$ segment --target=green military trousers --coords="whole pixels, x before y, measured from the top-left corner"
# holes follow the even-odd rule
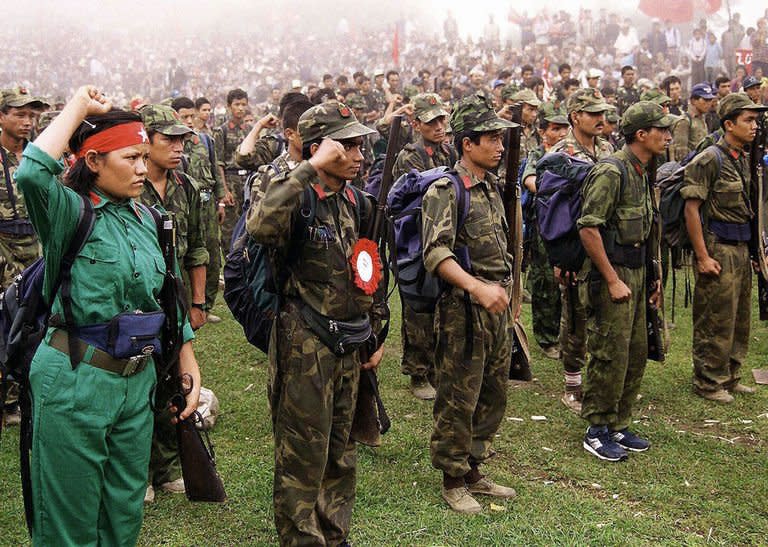
[[[741,365],[747,354],[750,331],[752,272],[747,243],[732,245],[714,242],[708,236],[707,246],[710,256],[719,262],[722,268],[719,277],[696,275],[692,309],[693,323],[692,352],[694,369],[693,383],[696,388],[705,391],[730,388],[739,382]]]
[[[568,289],[560,284],[561,298],[561,313],[559,338],[564,369],[565,373],[578,373],[583,369],[586,362],[587,344],[586,324],[587,318],[583,301],[579,295],[579,289]]]
[[[547,348],[558,344],[559,328],[562,312],[559,286],[554,277],[553,268],[549,263],[546,250],[540,237],[535,233],[532,245],[531,260],[528,280],[530,285],[532,322],[534,336],[540,347]]]
[[[151,393],[155,382],[155,370],[152,364],[133,376],[125,377],[81,363],[73,370],[67,355],[52,348],[43,342],[34,357],[30,374],[33,426],[31,473],[34,514],[32,537],[34,546],[135,546],[142,525],[143,505],[152,431]]]
[[[205,303],[207,309],[211,309],[214,305],[219,288],[219,278],[222,266],[222,252],[220,227],[218,223],[217,208],[217,201],[212,197],[206,201],[201,203],[200,221],[204,227],[206,248],[209,254],[209,261],[206,267]],[[227,246],[225,252],[229,251]]]
[[[302,319],[296,303],[288,302],[280,313],[271,334],[270,349],[270,377],[268,393],[272,416],[275,447],[275,461],[273,495],[275,522],[281,545],[307,545],[336,546],[348,537],[355,496],[357,450],[350,434],[356,403],[360,371],[359,357],[356,352],[349,356],[337,357],[311,332]]]
[[[227,172],[225,173],[228,188],[232,195],[234,200],[234,205],[225,207],[225,218],[220,230],[221,236],[220,240],[222,252],[226,255],[230,250],[232,234],[237,223],[243,212],[245,175],[240,175],[235,172]]]
[[[646,303],[645,268],[632,269],[620,266],[614,266],[619,277],[633,293],[627,302],[614,303],[610,298],[607,285],[598,271],[592,271],[584,282],[579,283],[580,299],[584,303],[587,316],[587,347],[590,357],[586,367],[583,394],[582,417],[588,420],[591,425],[607,425],[613,430],[620,430],[630,426],[633,407],[639,391],[647,360]]]
[[[433,466],[452,477],[461,477],[490,456],[492,440],[503,418],[506,407],[507,389],[511,359],[513,322],[510,308],[501,314],[492,314],[473,301],[467,314],[463,291],[454,289],[440,297],[436,322],[437,348],[435,361],[437,384],[433,410],[434,424],[430,447]],[[471,322],[471,337],[468,337],[467,321]]]
[[[430,382],[434,382],[434,358],[435,348],[434,313],[417,313],[406,304],[402,303],[401,335],[403,348],[401,364],[401,372],[405,375],[427,378]]]

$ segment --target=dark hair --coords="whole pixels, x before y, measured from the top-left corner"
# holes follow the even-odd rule
[[[572,70],[572,68],[570,64],[566,63],[563,63],[558,66],[558,73],[562,73],[565,70]]]
[[[101,115],[87,117],[85,121],[80,124],[69,139],[68,144],[70,150],[74,155],[79,151],[86,139],[105,130],[122,124],[142,121],[138,113],[114,109],[109,112]],[[78,158],[65,175],[65,184],[80,194],[87,195],[93,188],[97,178],[96,173],[90,170],[86,164],[84,158]]]
[[[312,155],[310,149],[313,144],[319,144],[323,139],[316,139],[311,141],[302,143],[302,160],[306,160],[310,159]]]
[[[386,72],[385,78],[388,80],[391,74],[392,75],[398,75],[399,77],[399,72],[395,70],[390,70]]]
[[[625,140],[625,144],[629,145],[636,141],[636,132],[638,131],[635,131],[630,134],[623,134],[624,140]]]
[[[371,78],[364,74],[360,73],[355,77],[355,81],[358,85],[371,80]]]
[[[633,71],[635,70],[633,66],[631,65],[625,65],[621,67],[621,75],[624,76],[624,74],[628,71]]]
[[[534,69],[532,65],[528,64],[524,65],[523,65],[521,69],[521,74],[527,71],[531,72],[532,74],[534,71]]]
[[[511,77],[512,75],[510,71],[506,69],[504,69],[499,72],[496,79],[505,79]]]
[[[342,74],[337,77],[336,80],[337,85],[346,84],[348,83],[348,77]]]
[[[327,73],[322,76],[322,81],[328,80],[329,79],[333,79],[333,75],[328,73]]]
[[[444,67],[441,71],[441,76],[444,77],[445,77],[446,72],[450,71],[453,72],[453,69],[450,67]]]
[[[604,86],[601,90],[601,94],[604,96],[612,96],[616,95],[616,89],[611,86],[606,85],[608,86]]]
[[[227,95],[227,106],[231,105],[235,100],[239,100],[243,99],[248,100],[248,94],[243,90],[238,88],[229,91]]]
[[[314,105],[309,99],[303,96],[303,98],[295,100],[289,104],[285,105],[281,112],[281,121],[283,128],[296,130],[300,116]]]
[[[321,88],[312,95],[310,99],[312,103],[316,105],[323,103],[323,98],[327,97],[334,100],[336,96],[334,91],[330,89],[326,88]]]
[[[671,85],[674,83],[682,84],[682,83],[679,77],[672,75],[668,76],[662,81],[661,86],[664,91],[667,95],[669,94]]]
[[[464,138],[469,138],[471,142],[475,144],[479,144],[483,132],[480,132],[472,130],[465,130],[454,135],[454,146],[457,152],[459,158],[462,158],[464,153],[462,143]]]
[[[195,104],[190,98],[183,96],[179,96],[172,101],[171,106],[174,110],[178,112],[181,108],[191,109],[195,109]]]
[[[728,115],[720,119],[720,126],[725,132],[725,122],[728,121],[735,122],[738,117],[743,111],[742,109],[731,112]]]
[[[715,87],[717,88],[724,83],[730,83],[730,78],[726,76],[720,76],[715,79]]]
[[[290,105],[297,102],[309,101],[309,97],[304,94],[300,92],[286,92],[281,98],[279,104],[278,115],[279,119],[283,117],[285,109]]]
[[[196,99],[194,104],[196,109],[199,110],[202,106],[206,104],[210,105],[212,103],[205,97],[200,97]]]
[[[564,81],[562,85],[563,89],[568,89],[574,87],[580,87],[580,83],[578,79],[574,78],[569,78]]]
[[[532,77],[528,83],[525,87],[526,87],[533,90],[538,86],[543,86],[544,82],[542,78],[535,76],[533,77]]]

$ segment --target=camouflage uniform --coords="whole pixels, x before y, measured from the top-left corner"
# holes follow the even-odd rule
[[[443,294],[438,302],[435,332],[437,343],[435,358],[437,393],[433,410],[435,423],[430,445],[432,465],[450,477],[463,477],[491,455],[491,443],[505,413],[507,385],[511,361],[513,317],[510,307],[500,314],[493,314],[484,308],[468,294],[454,287]],[[448,258],[463,263],[456,257],[466,251],[473,275],[486,282],[503,285],[510,297],[512,287],[513,257],[507,252],[507,237],[508,229],[500,196],[496,190],[497,178],[489,171],[483,179],[477,178],[459,162],[454,167],[469,193],[469,213],[457,234],[457,202],[453,183],[447,178],[440,179],[430,186],[423,198],[422,234],[425,268],[435,273],[439,264]],[[467,129],[489,131],[510,127],[511,123],[496,117],[489,100],[483,97],[473,96],[459,102],[451,117],[451,126],[457,134]]]
[[[633,85],[629,87],[621,85],[617,90],[616,94],[618,114],[621,115],[625,112],[628,107],[640,100],[640,92],[637,86]]]
[[[607,283],[589,258],[581,273],[580,296],[587,310],[588,347],[590,358],[587,366],[583,396],[582,416],[593,426],[607,426],[612,431],[620,431],[629,427],[633,408],[640,388],[648,353],[646,323],[646,255],[659,243],[649,241],[654,207],[645,166],[626,145],[612,156],[624,163],[627,177],[624,181],[618,166],[608,163],[598,164],[588,176],[582,189],[582,213],[576,225],[580,228],[599,228],[606,254],[619,278],[632,291],[629,300],[622,303],[611,301]],[[665,115],[661,106],[645,101],[629,106],[622,119],[622,133],[626,135],[651,127],[667,128],[673,123],[674,117]]]
[[[257,140],[254,145],[254,149],[248,154],[241,154],[237,148],[234,155],[234,163],[240,168],[250,171],[256,171],[262,166],[270,163],[287,149],[287,144],[283,135],[268,135]]]
[[[302,318],[301,309],[306,308],[338,320],[353,320],[370,311],[373,300],[354,285],[349,259],[361,229],[357,224],[358,208],[363,225],[368,222],[372,209],[370,202],[354,203],[354,195],[348,187],[335,192],[320,180],[312,165],[305,161],[296,168],[273,179],[266,187],[263,197],[255,202],[246,227],[258,243],[284,250],[289,244],[304,189],[310,184],[318,194],[316,216],[308,239],[301,244],[296,261],[287,265],[288,278],[285,290],[285,304],[281,309],[272,330],[269,354],[270,366],[269,396],[275,443],[274,502],[275,522],[281,545],[338,545],[347,538],[355,498],[356,446],[350,435],[357,395],[360,364],[358,352],[339,357],[325,346]],[[307,110],[299,119],[298,129],[304,143],[323,137],[342,139],[365,135],[371,130],[360,124],[345,105],[331,101]]]
[[[149,180],[145,179],[143,191],[138,200],[148,206],[159,206],[173,216],[176,234],[176,255],[186,289],[191,292],[188,273],[191,268],[207,265],[209,259],[201,216],[200,186],[187,175],[168,172],[166,182],[165,197],[162,199]],[[178,460],[178,452],[175,427],[170,423],[170,417],[165,409],[172,394],[167,383],[158,383],[158,390],[155,396],[155,421],[149,470],[149,484],[158,485],[174,481],[182,475]],[[169,107],[160,105],[146,105],[139,110],[146,128],[170,136],[183,135],[194,132],[179,122],[176,112]]]
[[[216,160],[212,137],[205,135],[195,134],[185,139],[184,150],[186,164],[183,169],[200,187],[200,221],[202,225],[209,259],[206,275],[206,309],[211,309],[214,305],[217,293],[222,262],[220,234],[217,212],[217,204],[225,195]]]
[[[571,292],[561,285],[561,294],[562,312],[560,326],[560,342],[563,364],[566,375],[579,376],[586,362],[586,313],[582,301],[571,302]],[[582,146],[576,139],[571,128],[563,140],[553,146],[550,152],[563,152],[576,158],[595,163],[600,159],[610,156],[613,152],[612,145],[598,136],[595,141],[594,154]],[[590,96],[593,90],[577,90],[569,97],[568,106],[569,112],[598,108],[607,111],[609,107],[598,93],[594,92],[597,96]],[[580,380],[575,383],[565,387],[578,387]]]
[[[238,166],[235,160],[235,153],[237,148],[251,130],[246,124],[237,125],[231,120],[226,122],[214,130],[215,153],[218,163],[224,170],[227,186],[234,199],[234,206],[226,208],[224,222],[221,227],[221,249],[226,254],[230,249],[232,233],[237,222],[242,213],[244,185],[247,179],[248,171]]]
[[[418,378],[427,378],[434,384],[434,358],[435,346],[433,313],[417,313],[403,302],[402,309],[401,335],[403,347],[401,366],[402,374]],[[414,143],[406,145],[398,154],[393,169],[393,179],[397,179],[402,175],[412,170],[423,171],[441,166],[451,167],[455,162],[456,154],[452,148],[443,143],[428,143],[419,135]],[[448,112],[437,94],[428,93],[414,96],[414,114],[422,123],[427,123],[440,116],[448,116]]]
[[[704,115],[698,112],[692,104],[688,107],[688,112],[683,114],[674,126],[673,133],[673,140],[671,148],[671,159],[678,162],[682,161],[692,150],[696,149],[698,143],[709,134]]]
[[[716,235],[709,226],[714,221],[736,224],[750,223],[752,215],[750,206],[746,199],[750,191],[751,180],[748,152],[731,148],[722,137],[717,144],[721,154],[721,164],[714,150],[706,150],[694,158],[685,170],[685,181],[680,195],[686,199],[698,199],[703,201],[701,208],[704,220],[704,239],[708,254],[720,263],[722,269],[719,276],[704,276],[697,273],[693,299],[693,328],[692,351],[694,369],[693,378],[694,389],[705,392],[729,389],[738,384],[741,376],[740,369],[747,353],[750,332],[752,272],[747,241],[726,240]],[[718,110],[721,118],[737,109],[757,109],[744,93],[730,95],[722,100]]]

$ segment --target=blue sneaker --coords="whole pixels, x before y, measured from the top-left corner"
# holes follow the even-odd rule
[[[626,451],[623,447],[612,440],[609,434],[607,426],[590,426],[587,431],[583,442],[583,446],[585,450],[600,459],[608,461],[615,462],[626,460],[628,456]]]
[[[611,439],[627,450],[635,452],[642,452],[648,450],[651,444],[647,440],[642,438],[625,428],[625,429],[617,431],[611,431],[610,434]]]

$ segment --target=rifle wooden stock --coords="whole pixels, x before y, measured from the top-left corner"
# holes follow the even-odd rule
[[[373,447],[381,446],[381,435],[389,430],[391,423],[378,391],[378,381],[374,370],[361,370],[357,402],[350,436],[352,440]],[[377,198],[373,220],[364,236],[377,244],[384,263],[386,239],[383,232],[386,225],[386,206],[387,196],[393,183],[393,167],[399,148],[399,137],[403,116],[396,115],[392,118],[383,169],[381,184]],[[388,331],[389,309],[387,304],[388,276],[384,275],[380,286],[374,295],[374,308],[383,312],[388,325],[372,338],[373,344],[363,344],[359,352],[361,363],[369,362],[371,356],[383,343]],[[387,263],[383,265],[384,269],[388,267]]]
[[[649,163],[647,173],[649,190],[653,214],[651,229],[647,245],[646,283],[647,289],[646,310],[646,325],[648,348],[648,358],[662,363],[665,359],[666,337],[665,323],[663,319],[663,290],[661,294],[658,307],[650,303],[648,299],[662,279],[660,246],[661,240],[661,219],[657,203],[655,189],[657,158],[653,157]]]
[[[506,172],[505,176],[503,198],[505,214],[509,228],[508,241],[508,250],[513,255],[512,294],[510,304],[514,316],[522,304],[522,293],[521,278],[523,251],[522,211],[520,199],[520,188],[517,182],[519,167],[519,158],[521,134],[521,125],[507,130],[505,137],[505,162]],[[513,348],[509,378],[522,381],[530,381],[532,377],[530,366],[530,352],[526,333],[521,322],[516,318],[513,328]],[[519,120],[519,107],[513,113],[513,119]]]

